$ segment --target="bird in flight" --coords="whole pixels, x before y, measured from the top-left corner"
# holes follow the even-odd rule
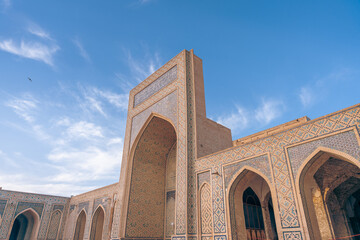
[[[32,80],[29,76],[28,79],[31,83],[32,81]]]

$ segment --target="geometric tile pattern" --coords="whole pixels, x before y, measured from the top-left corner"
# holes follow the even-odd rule
[[[60,225],[61,218],[62,216],[62,212],[58,210],[52,213],[51,218],[49,225],[46,239],[49,240],[56,240],[58,232]]]
[[[307,157],[319,147],[325,147],[343,152],[348,154],[352,156],[356,159],[360,159],[360,147],[357,143],[357,139],[354,131],[346,131],[341,133],[309,142],[299,145],[294,146],[287,149],[290,162],[293,173],[294,180],[298,173],[299,168]]]
[[[187,159],[187,117],[186,90],[186,84],[185,86],[186,78],[185,53],[183,52],[177,57],[178,75],[178,81],[176,82],[178,90],[178,123],[178,142],[177,146],[178,148],[177,153],[178,153],[176,173],[177,175],[177,183],[176,190],[177,194],[176,201],[176,235],[184,235],[186,230],[187,218],[187,168],[188,164]]]
[[[132,124],[131,133],[130,146],[132,146],[134,141],[142,127],[150,115],[150,114],[154,112],[163,116],[165,116],[172,121],[172,122],[176,127],[178,121],[177,116],[177,108],[178,110],[176,98],[177,100],[177,92],[176,90],[174,91],[163,98],[155,104],[149,107],[143,111],[132,118]]]
[[[289,171],[289,167],[287,163],[284,151],[285,146],[307,140],[333,132],[347,128],[354,125],[360,128],[360,117],[359,106],[318,119],[315,121],[311,121],[300,126],[250,143],[235,147],[230,150],[199,159],[196,163],[195,167],[196,173],[214,166],[218,166],[225,163],[229,163],[260,154],[270,153],[271,161],[273,172],[273,177],[278,198],[281,223],[283,228],[290,228],[299,227],[299,221],[294,198],[294,193],[292,187]],[[214,224],[215,229],[222,224],[222,218],[215,219]],[[213,191],[214,203],[220,195]],[[214,209],[214,213],[223,211],[221,209]]]
[[[203,183],[207,183],[210,184],[210,171],[208,171],[198,174],[198,188],[200,188],[201,187]]]
[[[267,177],[270,182],[272,181],[271,172],[269,164],[269,160],[267,155],[261,155],[261,156],[253,158],[239,162],[229,165],[224,166],[224,168],[225,188],[227,189],[230,181],[234,176],[242,167],[247,166],[253,167],[261,172]]]
[[[35,211],[41,216],[40,228],[38,234],[38,239],[45,239],[52,211],[52,206],[57,205],[64,205],[68,203],[69,198],[37,194],[17,192],[15,191],[0,190],[0,200],[7,200],[7,204],[2,216],[2,221],[0,227],[0,239],[6,239],[10,229],[9,229],[16,215],[19,211],[26,210],[22,207],[31,207]],[[18,202],[23,202],[23,203],[18,206]],[[42,209],[40,208],[42,203]]]
[[[211,234],[213,231],[212,216],[211,212],[212,208],[211,203],[211,194],[210,185],[206,183],[201,187],[200,192],[200,208],[201,228],[201,233],[204,234]]]
[[[302,235],[300,231],[294,231],[290,232],[283,232],[284,240],[302,240]]]
[[[4,212],[7,202],[7,200],[1,200],[0,198],[0,216],[2,216]]]
[[[150,84],[134,96],[134,107],[143,102],[154,94],[173,81],[176,80],[177,76],[177,66],[175,65],[174,67],[169,70]]]
[[[226,240],[227,238],[227,236],[225,235],[215,235],[214,239],[217,240]]]
[[[186,51],[186,78],[187,100],[187,154],[188,174],[187,178],[188,180],[187,184],[188,190],[188,202],[187,206],[188,216],[188,234],[195,234],[197,229],[196,210],[196,188],[195,190],[196,182],[196,176],[194,171],[195,153],[195,117],[194,113],[195,113],[194,84],[194,80],[192,76],[192,70],[193,60],[190,52]]]
[[[226,231],[225,215],[224,200],[224,190],[223,186],[222,177],[218,175],[212,175],[212,191],[213,197],[212,195],[213,204],[213,208],[214,228],[214,232],[217,233],[225,233]],[[221,175],[220,169],[218,169],[219,174]]]
[[[78,207],[78,211],[76,212],[81,213],[79,212],[83,209],[85,209],[85,210],[88,215],[89,211],[88,209],[89,207],[89,201],[85,201],[87,202],[83,202],[79,203]]]
[[[53,207],[53,211],[58,210],[59,210],[63,212],[63,211],[65,207],[64,205],[54,205]]]
[[[43,203],[39,203],[23,202],[19,202],[16,209],[15,214],[16,215],[24,210],[28,208],[31,208],[37,212],[40,218],[41,218],[44,206],[44,204]]]

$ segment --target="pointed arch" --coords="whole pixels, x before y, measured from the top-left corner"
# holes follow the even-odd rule
[[[277,198],[275,190],[268,178],[258,170],[248,166],[245,166],[238,170],[236,174],[232,177],[226,190],[226,199],[228,212],[227,217],[230,223],[228,228],[233,240],[248,239],[276,239],[277,233],[271,232],[275,230],[271,225],[270,219],[271,219],[268,206],[269,199],[271,199],[275,202],[277,202]],[[248,228],[246,223],[243,200],[244,192],[250,187],[261,203],[261,207],[257,210],[262,211],[264,230],[252,228]],[[277,204],[271,204],[275,210],[275,225],[279,224],[279,218]]]
[[[53,211],[51,215],[50,221],[49,223],[47,232],[46,237],[47,240],[56,240],[58,236],[61,223],[62,217],[62,211],[58,209],[54,211]]]
[[[199,203],[200,209],[200,223],[201,235],[204,237],[211,237],[213,233],[212,209],[212,201],[210,184],[206,182],[201,185],[199,192],[200,200],[200,205]]]
[[[74,240],[83,240],[84,236],[86,221],[87,215],[85,209],[82,209],[78,215],[77,218],[74,235]]]
[[[306,218],[305,226],[307,226],[307,234],[310,239],[329,238],[333,238],[342,237],[353,234],[349,225],[344,206],[348,198],[360,188],[354,187],[360,185],[357,175],[360,174],[360,162],[352,156],[344,152],[334,149],[323,147],[317,147],[304,161],[301,165],[295,178],[295,188],[300,207],[300,212]]]
[[[27,208],[19,213],[15,216],[11,225],[11,231],[9,231],[9,239],[14,240],[20,237],[20,239],[28,240],[32,239],[36,239],[39,230],[40,224],[40,217],[38,213],[33,209],[31,208]]]
[[[99,205],[94,212],[92,219],[90,235],[90,240],[101,240],[102,238],[104,226],[105,216],[105,210],[101,204],[99,204]]]
[[[167,220],[169,211],[168,207],[176,200],[172,201],[175,197],[175,189],[170,191],[166,187],[167,161],[173,146],[176,146],[177,138],[176,129],[173,123],[165,117],[155,113],[151,113],[135,139],[130,151],[129,158],[128,173],[130,173],[129,179],[128,198],[124,200],[127,202],[127,214],[125,232],[126,237],[135,237],[142,238],[146,237],[161,238],[168,234],[166,224],[174,221]],[[177,158],[177,152],[175,148],[175,163]],[[176,209],[171,207],[172,212]]]

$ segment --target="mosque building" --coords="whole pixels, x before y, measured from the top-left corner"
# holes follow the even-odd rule
[[[97,240],[252,240],[281,239],[285,240],[320,239],[356,239],[360,233],[360,104],[339,111],[313,120],[303,117],[240,139],[232,140],[231,130],[207,118],[206,114],[202,60],[191,51],[184,50],[130,91],[122,164],[119,182],[69,198],[31,193],[0,190],[0,240],[58,240],[80,240],[84,239]]]

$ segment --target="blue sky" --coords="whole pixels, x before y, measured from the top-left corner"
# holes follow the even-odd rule
[[[306,115],[312,119],[359,103],[360,71],[360,2],[352,0],[340,1],[177,1],[154,0],[50,1],[0,0],[0,185],[5,189],[62,195],[67,196],[80,193],[116,182],[119,177],[129,90],[183,49],[194,49],[195,53],[203,59],[207,110],[208,117],[231,128],[235,139],[251,134]]]

